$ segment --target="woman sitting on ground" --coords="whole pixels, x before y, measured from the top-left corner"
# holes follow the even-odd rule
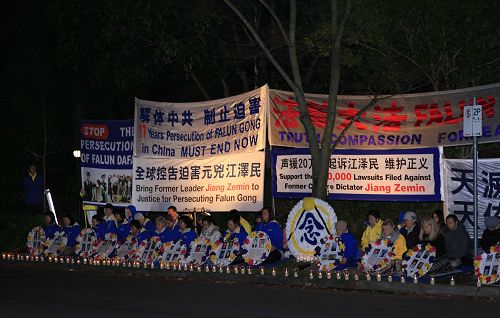
[[[380,218],[380,214],[377,210],[373,210],[368,213],[368,224],[362,236],[361,243],[361,247],[364,251],[369,245],[371,243],[375,241],[380,238],[382,230],[381,228],[383,223]]]
[[[403,255],[407,250],[406,242],[404,236],[400,232],[395,230],[395,225],[391,219],[386,219],[382,224],[382,233],[381,238],[385,240],[390,240],[394,245],[394,256],[392,262],[388,267],[389,270],[394,270],[397,274],[401,274],[401,267],[402,259]]]
[[[80,233],[81,229],[78,223],[77,224],[70,214],[64,214],[63,219],[63,225],[62,230],[65,234],[67,238],[67,242],[66,247],[62,254],[64,256],[68,256],[73,254],[77,243],[76,239]]]
[[[53,212],[46,212],[45,211],[43,220],[44,224],[43,228],[46,238],[53,239],[54,237],[55,232],[59,231],[59,227],[55,224]]]
[[[139,243],[150,238],[150,234],[147,230],[142,227],[141,223],[137,220],[132,220],[130,223],[130,237],[134,239]]]
[[[102,216],[96,214],[92,216],[92,228],[96,234],[97,239],[104,239],[107,231],[106,225],[103,221],[103,220]]]
[[[282,251],[283,233],[280,225],[275,219],[274,212],[271,207],[266,207],[261,210],[261,222],[256,225],[255,231],[260,231],[264,232],[269,236],[271,243],[271,251],[264,263],[271,263],[280,260],[282,257]]]
[[[216,242],[221,236],[220,229],[213,223],[213,219],[210,215],[206,215],[203,217],[202,224],[202,230],[200,236],[201,237],[207,240],[212,244]]]
[[[194,226],[193,221],[190,217],[186,215],[182,215],[179,219],[179,231],[181,236],[181,240],[185,243],[188,248],[193,240],[197,237],[196,231],[194,230]]]
[[[427,274],[433,274],[444,271],[450,267],[450,263],[446,255],[446,251],[445,240],[443,235],[440,229],[438,224],[433,219],[429,218],[424,218],[422,221],[421,228],[419,236],[419,243],[425,245],[429,244],[436,248],[436,258],[431,268]]]

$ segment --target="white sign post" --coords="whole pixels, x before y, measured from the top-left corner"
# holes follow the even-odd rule
[[[473,181],[473,185],[474,219],[474,256],[477,256],[478,227],[477,223],[478,219],[478,212],[477,189],[477,162],[478,158],[477,145],[477,137],[482,135],[482,106],[476,104],[476,97],[474,97],[472,106],[465,106],[464,109],[463,135],[467,137],[473,137]]]

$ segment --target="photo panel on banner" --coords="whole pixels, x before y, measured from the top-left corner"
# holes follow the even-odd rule
[[[48,257],[54,257],[58,256],[63,252],[66,247],[68,239],[64,231],[58,231],[54,233],[54,238],[52,239],[47,238],[46,241],[46,248],[44,252],[44,255]]]
[[[99,240],[96,245],[95,258],[98,259],[106,259],[111,257],[111,256],[115,251],[115,249],[117,241],[117,234],[115,233],[106,233],[106,234],[104,238]]]
[[[368,246],[364,253],[361,260],[360,269],[367,272],[378,272],[386,268],[392,260],[394,256],[394,245],[392,241],[379,239]]]
[[[271,242],[269,236],[265,232],[259,231],[252,231],[247,237],[244,241],[243,245],[241,248],[243,258],[246,264],[252,266],[259,265],[266,260],[270,253],[272,247]]]
[[[495,283],[500,280],[500,245],[492,246],[488,252],[489,253],[483,253],[477,257],[474,261],[475,273],[481,283],[490,285]]]
[[[29,254],[34,256],[38,256],[42,255],[46,247],[46,236],[44,230],[40,227],[34,227],[28,234],[26,246],[27,246]]]
[[[202,265],[208,260],[211,249],[210,241],[202,237],[198,237],[192,241],[190,245],[189,254],[186,261],[194,265]]]
[[[138,248],[138,243],[135,237],[134,237],[130,235],[122,242],[118,242],[116,246],[116,257],[118,260],[125,261],[131,258],[135,255],[136,251]]]
[[[186,245],[181,239],[176,241],[169,241],[162,244],[159,251],[160,258],[158,260],[169,263],[186,263],[186,259],[187,249]]]
[[[330,235],[320,240],[320,246],[316,247],[316,252],[318,267],[322,270],[326,271],[330,270],[334,270],[340,263],[341,259],[344,257],[345,245],[343,241],[339,236]]]
[[[402,261],[402,267],[405,274],[408,278],[421,277],[423,276],[431,269],[436,257],[436,248],[428,244],[426,245],[422,244],[418,244],[407,251]]]
[[[81,257],[85,258],[90,257],[94,255],[97,247],[97,240],[98,242],[97,236],[95,232],[92,228],[85,228],[87,229],[82,229],[76,239],[75,254]]]
[[[210,259],[212,263],[218,266],[227,266],[231,264],[236,258],[240,250],[240,246],[237,238],[230,240],[223,239],[221,238],[214,243],[212,247],[212,251],[210,253]]]

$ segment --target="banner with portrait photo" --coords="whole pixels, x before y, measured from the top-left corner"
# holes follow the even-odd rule
[[[474,231],[473,225],[474,221],[473,186],[473,161],[460,159],[446,159],[444,163],[445,207],[446,214],[455,214],[471,236],[472,238]],[[478,236],[481,237],[485,227],[484,221],[487,216],[500,216],[500,158],[494,159],[482,159],[478,160],[477,180],[478,200]]]
[[[102,205],[109,203],[120,206],[130,205],[132,193],[132,167],[133,141],[134,129],[132,120],[112,120],[108,121],[96,120],[86,120],[81,122],[80,130],[81,140],[80,144],[81,154],[80,160],[81,164],[82,186],[81,193],[85,204]]]
[[[264,149],[266,141],[265,137],[266,121],[268,109],[268,89],[267,85],[246,93],[222,99],[190,103],[179,103],[159,102],[135,99],[135,139],[134,156],[141,158],[203,159],[225,154],[231,154],[258,151]]]
[[[265,152],[256,152],[251,154],[244,153],[221,156],[213,156],[209,158],[201,159],[155,159],[139,157],[134,159],[134,184],[132,202],[140,211],[166,211],[169,206],[174,205],[179,210],[196,208],[214,212],[227,211],[234,209],[241,211],[259,211],[262,207],[263,201]]]

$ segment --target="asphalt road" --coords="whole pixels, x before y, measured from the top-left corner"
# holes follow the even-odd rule
[[[85,272],[9,269],[0,267],[0,317],[171,317],[305,317],[405,317],[456,317],[496,317],[500,312],[500,303],[452,298],[429,298],[379,294],[347,293],[330,290],[319,290],[250,285],[227,282],[212,283],[136,276],[115,276]]]

